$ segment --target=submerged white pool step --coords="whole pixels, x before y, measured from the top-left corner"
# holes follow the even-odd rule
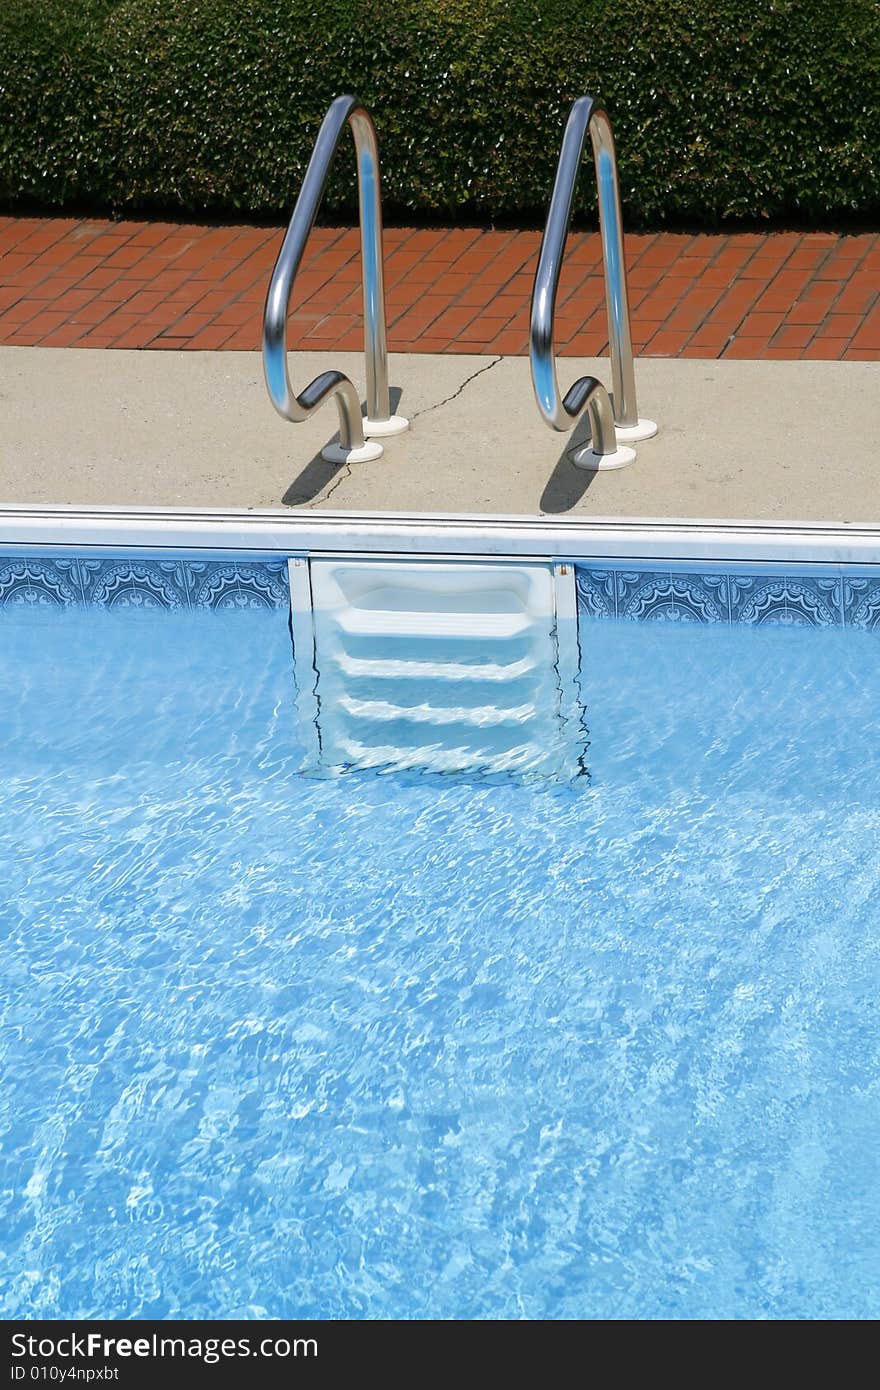
[[[464,744],[447,748],[431,745],[410,749],[402,749],[394,744],[367,744],[348,739],[341,742],[339,751],[345,754],[345,765],[332,770],[338,772],[351,769],[418,770],[444,774],[467,773],[522,773],[535,771],[533,750],[528,743],[493,754],[491,765],[487,763],[487,752]]]
[[[503,641],[528,631],[530,625],[528,617],[517,614],[502,614],[455,610],[445,613],[415,608],[413,612],[396,612],[383,609],[373,612],[357,609],[339,613],[336,619],[342,631],[354,634],[381,637],[441,637],[461,634],[463,621],[467,621],[467,634],[469,638],[479,637],[496,641]]]
[[[451,660],[441,662],[411,660],[389,657],[372,659],[354,657],[344,652],[338,652],[335,659],[341,670],[352,678],[376,676],[404,680],[428,678],[433,681],[510,682],[528,674],[535,666],[534,659],[527,657],[507,663],[485,661],[468,663]]]
[[[360,700],[342,695],[339,700],[340,708],[353,718],[371,722],[383,722],[408,720],[414,723],[428,723],[436,725],[456,724],[477,727],[487,727],[508,723],[515,723],[520,726],[536,717],[538,713],[534,704],[527,703],[506,708],[492,705],[486,705],[469,708],[458,706],[445,707],[435,704],[404,705],[380,700]]]
[[[577,683],[578,653],[573,567],[549,562],[459,562],[366,560],[341,556],[290,561],[292,623],[300,728],[307,749],[306,770],[334,775],[353,768],[420,769],[433,772],[532,772],[554,777],[576,775],[585,743]]]

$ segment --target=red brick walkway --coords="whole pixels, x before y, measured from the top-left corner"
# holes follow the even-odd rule
[[[283,232],[279,229],[66,219],[0,217],[0,341],[4,344],[130,348],[257,349],[264,294]],[[781,234],[637,235],[626,237],[634,343],[637,353],[654,356],[859,359],[880,358],[880,235]],[[517,354],[527,351],[528,305],[540,235],[533,232],[500,232],[463,228],[451,230],[386,230],[386,281],[390,347],[397,351]],[[358,238],[354,230],[317,228],[292,303],[290,345],[303,348],[360,348],[362,341]],[[607,349],[599,240],[597,234],[574,234],[569,242],[557,312],[557,350],[591,356]]]

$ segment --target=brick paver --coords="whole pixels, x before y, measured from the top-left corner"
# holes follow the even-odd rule
[[[0,343],[25,345],[135,348],[258,349],[264,295],[284,230],[279,228],[33,217],[0,217]],[[880,236],[873,234],[790,233],[703,235],[665,234],[626,237],[634,347],[640,355],[718,358],[880,359]],[[540,236],[535,232],[390,228],[385,235],[389,344],[394,351],[518,354],[527,352],[528,305]],[[291,303],[290,347],[358,349],[362,346],[361,297],[357,230],[316,227]],[[595,232],[571,235],[557,305],[556,342],[559,353],[593,355],[607,350],[600,243]]]

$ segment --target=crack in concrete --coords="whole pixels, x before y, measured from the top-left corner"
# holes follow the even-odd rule
[[[459,397],[468,385],[481,375],[491,370],[503,360],[503,356],[499,356],[487,364],[479,368],[465,379],[451,395],[436,403],[416,412],[410,417],[411,421],[419,417],[437,410]],[[352,476],[352,464],[343,464],[338,475],[323,495],[322,501],[327,501],[339,487]]]
[[[341,466],[339,474],[332,484],[325,493],[323,500],[328,500],[341,484],[352,476],[351,472],[352,466],[350,463],[346,463]]]
[[[478,377],[497,366],[503,359],[500,355],[491,362],[475,371],[463,381],[459,387],[449,396],[438,402],[421,410],[414,412],[410,418],[413,420],[442,407],[459,397],[467,386]]]

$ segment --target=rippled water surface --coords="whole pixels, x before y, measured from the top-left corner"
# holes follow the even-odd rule
[[[592,779],[564,787],[354,774],[331,782],[299,777],[285,615],[104,613],[0,615],[2,974],[0,1001],[0,1312],[6,1316],[878,1317],[880,1303],[880,642],[859,633],[587,624],[583,636]]]

